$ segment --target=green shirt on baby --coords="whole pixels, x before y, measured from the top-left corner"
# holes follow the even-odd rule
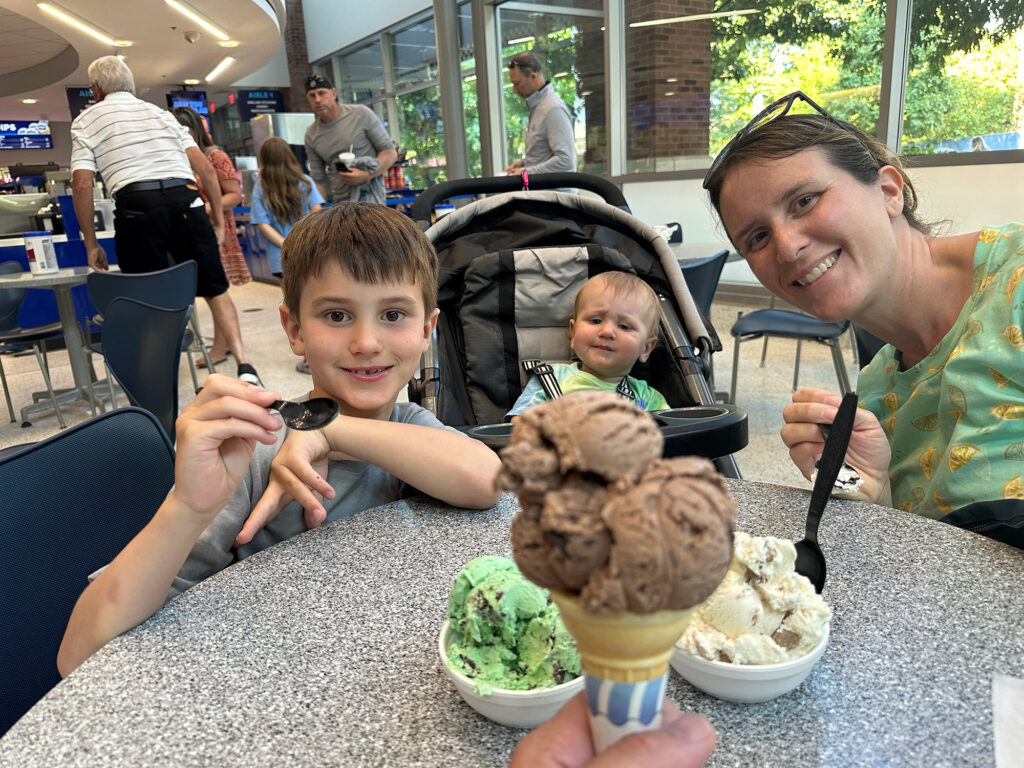
[[[618,386],[618,382],[608,382],[581,370],[577,364],[552,363],[552,369],[563,394],[578,391],[592,391],[597,390],[615,392]],[[642,409],[651,411],[667,409],[669,406],[662,394],[645,382],[627,375],[625,379],[635,398],[635,404]],[[512,408],[506,415],[506,419],[517,415],[534,406],[549,400],[537,376],[531,376],[524,390]]]

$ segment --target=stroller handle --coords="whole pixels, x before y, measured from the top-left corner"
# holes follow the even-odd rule
[[[437,203],[455,196],[467,194],[487,194],[518,191],[524,190],[522,177],[518,175],[461,179],[439,183],[424,190],[414,201],[410,214],[414,221],[430,224],[431,213]],[[586,189],[599,195],[609,204],[629,212],[629,208],[619,187],[602,177],[589,174],[565,172],[529,175],[529,189],[542,190],[565,188],[575,188]]]

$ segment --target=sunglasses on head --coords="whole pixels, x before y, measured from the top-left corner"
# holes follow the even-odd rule
[[[721,166],[727,158],[737,142],[768,123],[788,114],[796,101],[799,100],[805,103],[826,119],[856,137],[847,125],[835,118],[809,97],[801,91],[797,90],[773,102],[760,112],[729,141],[716,157],[704,178],[702,185],[703,189],[708,189],[710,178]]]

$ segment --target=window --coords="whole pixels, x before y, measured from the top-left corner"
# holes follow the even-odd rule
[[[340,102],[348,103],[358,103],[384,95],[386,86],[381,44],[379,40],[338,57],[339,82],[336,83]]]
[[[1021,6],[1020,2],[966,3],[953,8],[940,0],[922,0],[914,2],[901,152],[908,155],[956,153],[1024,148],[1020,132],[1024,126],[1024,30],[1021,24]]]
[[[522,4],[518,2],[513,10],[499,7],[499,30],[502,68],[515,53],[532,50],[542,60],[544,77],[573,114],[578,171],[600,174],[607,170],[604,92],[604,46],[602,28],[603,11],[597,10],[568,13],[564,3],[559,3],[558,12],[546,12],[540,4],[536,10],[521,10]],[[503,74],[503,96],[507,161],[522,159],[524,152],[523,136],[529,111],[525,101],[513,93],[507,74]],[[600,9],[600,2],[578,2],[575,7],[596,5]]]

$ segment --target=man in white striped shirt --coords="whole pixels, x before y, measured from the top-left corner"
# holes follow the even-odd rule
[[[217,326],[225,331],[227,345],[238,362],[238,378],[263,386],[244,353],[237,311],[227,292],[229,286],[220,260],[219,243],[224,233],[220,186],[215,170],[184,128],[169,112],[135,97],[133,76],[126,64],[115,56],[105,56],[91,63],[88,72],[96,103],[82,112],[72,123],[72,196],[90,266],[97,270],[107,270],[107,258],[95,235],[93,191],[95,173],[100,173],[115,203],[115,248],[120,269],[127,273],[152,272],[190,260],[198,264],[197,294],[207,300]],[[198,175],[209,200],[209,215],[198,191],[194,176]]]

